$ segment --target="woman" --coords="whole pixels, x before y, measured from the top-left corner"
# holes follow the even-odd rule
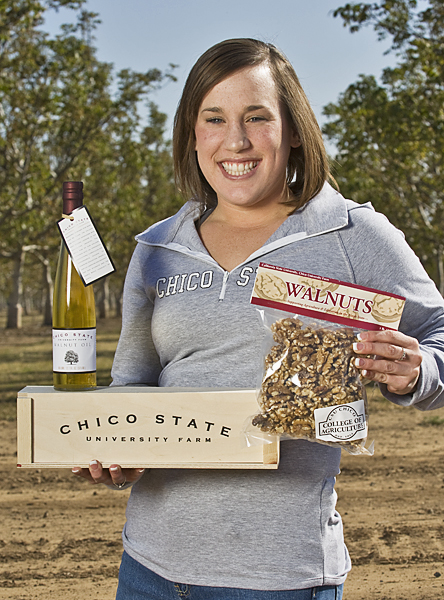
[[[366,286],[407,297],[400,331],[364,332],[356,352],[378,356],[357,361],[368,379],[379,382],[386,397],[395,403],[429,410],[444,404],[444,302],[399,232],[368,205],[358,205],[345,199],[328,184],[329,169],[320,131],[304,93],[288,60],[273,46],[253,39],[227,40],[206,51],[190,72],[176,116],[174,135],[174,158],[179,185],[193,197],[176,215],[140,234],[126,280],[122,331],[113,366],[113,385],[141,385],[254,388],[262,338],[261,324],[250,300],[255,271],[260,261]],[[301,440],[281,442],[281,459],[278,471],[128,470],[115,465],[107,471],[95,460],[89,469],[76,472],[92,482],[121,486],[133,484],[123,536],[125,550],[119,577],[118,599],[177,598],[319,599],[340,600],[350,561],[343,539],[341,518],[336,511],[335,477],[339,472],[340,449]]]

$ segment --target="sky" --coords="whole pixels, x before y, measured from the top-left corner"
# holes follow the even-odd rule
[[[380,75],[384,67],[395,64],[395,56],[383,54],[388,49],[390,40],[379,42],[375,33],[370,27],[352,35],[339,18],[332,15],[333,10],[345,4],[345,0],[256,0],[249,2],[242,0],[226,0],[222,2],[211,0],[88,0],[85,9],[98,13],[101,23],[95,32],[95,42],[99,60],[113,63],[116,71],[126,67],[141,72],[154,68],[166,70],[171,62],[178,66],[174,73],[179,81],[169,83],[161,90],[154,93],[151,98],[168,117],[168,137],[170,137],[172,120],[187,75],[197,58],[212,45],[225,39],[237,37],[253,37],[277,45],[292,62],[321,126],[326,119],[322,114],[323,107],[330,102],[336,102],[342,92],[362,74]],[[58,14],[53,11],[47,13],[44,29],[54,34],[61,23],[71,21],[73,11],[62,9]]]

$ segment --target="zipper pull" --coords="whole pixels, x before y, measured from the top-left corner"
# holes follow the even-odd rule
[[[221,291],[219,298],[219,302],[224,300],[227,283],[229,277],[229,273],[228,271],[224,271],[224,273]]]

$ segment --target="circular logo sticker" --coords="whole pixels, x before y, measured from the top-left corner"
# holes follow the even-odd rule
[[[353,403],[318,409],[315,410],[315,419],[317,427],[317,438],[329,441],[359,439],[366,436],[366,421],[364,404],[362,400]]]

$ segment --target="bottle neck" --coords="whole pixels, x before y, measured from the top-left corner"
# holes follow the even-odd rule
[[[63,214],[68,215],[72,213],[75,209],[80,207],[83,203],[83,181],[65,181],[62,188],[63,208]]]
[[[75,209],[80,207],[83,203],[83,199],[81,198],[64,197],[63,200],[63,214],[68,215],[72,213]]]

